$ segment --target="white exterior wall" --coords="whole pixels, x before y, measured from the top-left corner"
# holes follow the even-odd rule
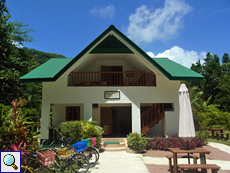
[[[53,110],[56,115],[53,125],[57,126],[61,122],[65,119],[65,107],[71,105],[81,106],[81,118],[89,120],[95,120],[100,121],[100,108],[96,109],[92,109],[92,103],[105,104],[110,104],[119,105],[121,104],[132,105],[132,131],[140,133],[141,132],[140,121],[140,103],[174,103],[174,112],[166,112],[165,121],[165,127],[166,125],[165,134],[169,136],[178,134],[179,118],[179,103],[178,92],[180,84],[180,81],[172,81],[168,80],[165,76],[161,75],[156,75],[157,83],[156,81],[157,87],[124,87],[120,86],[116,87],[67,87],[67,79],[68,73],[71,69],[64,74],[55,82],[44,82],[43,85],[42,110],[42,116],[41,139],[48,139],[48,133],[49,119],[50,105],[53,104]],[[104,99],[104,91],[120,91],[120,99]],[[155,131],[163,128],[155,126]],[[117,66],[121,64],[121,62],[117,62]],[[129,69],[127,65],[124,64],[123,69],[126,65],[127,69]],[[93,68],[92,66],[90,72]]]
[[[178,134],[179,112],[179,103],[178,92],[180,84],[180,81],[170,81],[154,66],[135,49],[114,32],[112,31],[106,35],[96,44],[70,67],[67,71],[54,82],[44,82],[43,85],[42,110],[42,122],[41,139],[47,139],[49,134],[48,133],[50,105],[53,105],[54,118],[53,125],[57,126],[61,122],[65,119],[65,106],[72,105],[81,106],[81,114],[80,112],[81,119],[92,120],[96,120],[100,122],[100,107],[108,105],[109,106],[131,106],[132,114],[131,118],[132,124],[132,132],[141,132],[140,111],[140,104],[159,103],[174,103],[174,112],[166,112],[165,119],[152,129],[153,133],[156,131],[163,131],[164,134],[169,136]],[[91,86],[77,87],[67,87],[68,74],[74,71],[92,71],[97,72],[101,71],[101,66],[122,66],[124,71],[153,71],[156,75],[156,87],[140,87],[136,86],[130,87],[125,86],[109,87],[95,87]],[[110,34],[112,34],[132,51],[134,54],[90,54],[91,51],[105,38]],[[120,91],[120,99],[104,99],[104,91]],[[96,109],[92,109],[92,103],[97,103],[99,107]]]
[[[53,106],[52,112],[53,110],[53,117],[52,126],[58,127],[61,123],[62,122],[64,122],[66,118],[66,107],[69,106],[79,106],[80,108],[80,119],[84,119],[84,105],[82,104],[53,104],[52,108]]]

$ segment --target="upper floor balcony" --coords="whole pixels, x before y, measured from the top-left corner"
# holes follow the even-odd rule
[[[156,77],[154,73],[152,72],[140,72],[132,71],[130,72],[71,72],[68,77],[68,86],[156,86]]]

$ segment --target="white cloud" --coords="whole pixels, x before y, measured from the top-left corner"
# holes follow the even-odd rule
[[[155,57],[155,54],[152,52],[145,52],[151,57]]]
[[[114,17],[115,13],[115,9],[114,5],[108,5],[108,6],[100,8],[98,7],[93,8],[95,9],[90,10],[90,13],[96,16],[100,16],[99,17],[112,19]]]
[[[178,30],[182,27],[183,19],[184,16],[191,11],[192,7],[191,7],[183,1],[181,0],[165,0],[164,8],[158,8],[154,10],[149,9],[146,5],[143,5],[136,9],[135,13],[129,16],[129,25],[127,28],[127,33],[128,37],[132,39],[133,41],[138,43],[142,42],[147,43],[152,42],[156,40],[158,40],[162,41],[174,37],[178,34]]]
[[[198,53],[198,52],[191,50],[193,51],[184,50],[184,49],[177,46],[173,46],[171,49],[167,50],[162,53],[157,54],[155,57],[166,57],[186,67],[190,68],[193,62],[194,63],[198,61],[196,60],[201,60],[201,64],[202,63],[204,58],[205,58],[207,52],[201,51],[203,52]],[[150,52],[147,52],[148,55],[152,57],[153,57],[154,53]]]

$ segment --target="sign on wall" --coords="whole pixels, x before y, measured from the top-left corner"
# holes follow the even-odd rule
[[[104,94],[104,98],[107,99],[120,99],[120,91],[105,91]]]

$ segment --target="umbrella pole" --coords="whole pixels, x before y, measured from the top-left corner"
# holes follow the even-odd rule
[[[190,164],[190,156],[188,152],[188,164]],[[187,150],[189,150],[189,143],[187,139]]]
[[[188,152],[188,164],[190,164],[190,156]]]

